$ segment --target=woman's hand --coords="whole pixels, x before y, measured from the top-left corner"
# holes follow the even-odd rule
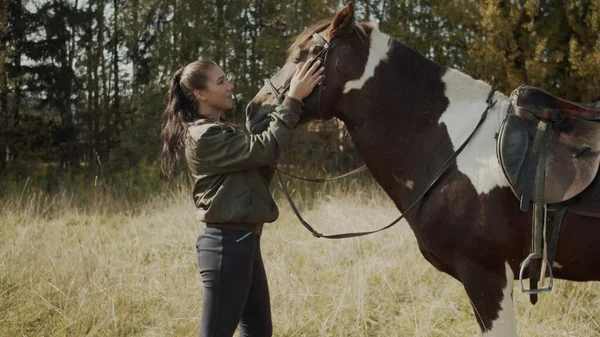
[[[300,100],[302,100],[308,96],[313,90],[316,85],[320,82],[324,68],[321,65],[321,59],[314,61],[313,65],[309,67],[311,62],[306,62],[298,67],[291,80],[288,96]]]

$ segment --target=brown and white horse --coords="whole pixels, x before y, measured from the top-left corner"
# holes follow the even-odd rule
[[[344,122],[359,152],[373,176],[402,212],[414,201],[442,165],[473,131],[487,105],[486,100],[491,89],[490,85],[455,70],[438,65],[407,46],[383,33],[372,23],[355,23],[353,6],[349,4],[337,13],[333,19],[318,24],[306,30],[292,47],[290,56],[285,65],[272,79],[274,85],[283,89],[289,82],[297,62],[304,61],[318,53],[323,46],[311,35],[317,32],[330,41],[343,36],[351,30],[328,55],[325,66],[325,86],[321,96],[316,91],[306,99],[301,123],[316,119],[321,111],[324,119],[335,117]],[[512,296],[514,280],[524,259],[530,251],[531,233],[531,213],[522,213],[497,160],[495,135],[506,115],[510,99],[498,91],[492,98],[498,102],[488,113],[488,117],[450,169],[419,204],[405,217],[416,236],[421,253],[433,266],[459,280],[464,286],[484,336],[517,336]],[[600,280],[600,219],[567,213],[562,224],[553,270],[555,277],[577,281]],[[265,116],[278,103],[275,96],[265,86],[247,107],[247,126],[255,133],[265,130]]]

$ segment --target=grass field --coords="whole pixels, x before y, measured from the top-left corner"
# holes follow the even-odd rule
[[[194,220],[194,208],[187,190],[182,188],[173,192],[165,192],[140,205],[132,206],[100,197],[86,207],[73,207],[73,196],[66,193],[52,197],[30,192],[0,201],[0,336],[196,336],[202,300],[201,278],[198,272],[195,242],[202,229]],[[275,336],[478,336],[479,332],[467,298],[458,282],[430,266],[420,254],[410,227],[402,223],[387,231],[364,238],[334,241],[313,238],[295,219],[289,207],[280,197],[281,218],[266,227],[261,243],[271,290]],[[542,295],[537,306],[530,305],[527,296],[515,288],[515,305],[520,336],[600,336],[600,283],[575,283],[558,281],[552,294]],[[378,188],[355,187],[349,194],[340,189],[318,194],[313,205],[303,205],[305,218],[323,232],[329,233],[377,228],[397,217],[398,212]]]

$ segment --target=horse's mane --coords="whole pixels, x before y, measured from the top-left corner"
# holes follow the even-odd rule
[[[291,46],[287,49],[287,55],[289,56],[295,48],[302,44],[306,42],[311,38],[314,33],[319,33],[325,30],[332,23],[333,19],[324,19],[312,25],[306,29],[299,35],[295,39]],[[365,31],[365,27],[371,27],[375,24],[368,22],[360,22],[355,24],[354,28],[358,35],[362,37],[368,37]]]

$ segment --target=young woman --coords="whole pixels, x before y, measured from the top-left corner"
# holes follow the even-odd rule
[[[310,63],[300,64],[290,84],[289,93],[283,102],[270,116],[270,122],[266,131],[257,135],[249,135],[233,125],[223,122],[221,116],[222,112],[232,108],[232,85],[221,68],[212,61],[198,60],[179,69],[172,78],[167,105],[163,115],[162,133],[163,149],[163,170],[168,176],[172,175],[178,163],[180,150],[184,150],[190,176],[193,183],[193,198],[198,209],[196,218],[205,224],[204,234],[199,237],[196,244],[199,264],[204,290],[200,337],[232,337],[239,323],[241,337],[267,337],[272,335],[270,304],[267,281],[260,250],[260,238],[263,224],[275,221],[278,216],[278,210],[268,188],[270,177],[268,165],[274,163],[283,149],[288,145],[300,116],[303,100],[319,82],[323,69],[318,61],[309,67]]]

